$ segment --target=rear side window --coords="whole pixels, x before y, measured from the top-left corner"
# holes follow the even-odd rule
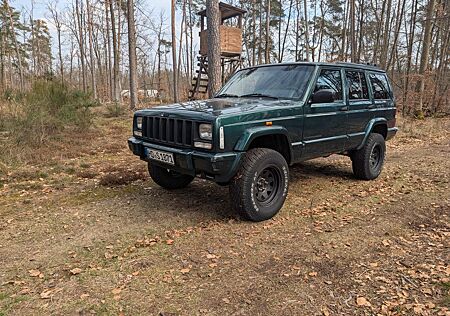
[[[319,90],[326,89],[332,90],[335,94],[335,101],[342,100],[342,81],[340,71],[336,70],[322,69],[317,80],[314,91],[315,92]]]
[[[346,79],[348,84],[349,90],[349,98],[350,100],[354,100],[369,99],[368,87],[364,72],[358,71],[346,71]]]
[[[390,95],[389,91],[390,91],[386,75],[382,74],[377,74],[371,73],[369,76],[373,92],[374,99],[390,99]]]

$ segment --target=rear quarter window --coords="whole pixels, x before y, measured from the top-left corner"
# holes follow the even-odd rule
[[[350,100],[368,100],[369,98],[368,86],[364,72],[360,71],[346,70],[345,73],[348,86],[348,92]]]
[[[369,79],[371,84],[373,96],[374,99],[391,99],[390,89],[389,86],[387,78],[385,74],[373,73],[369,73]]]

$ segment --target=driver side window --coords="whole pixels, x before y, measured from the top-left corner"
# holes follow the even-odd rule
[[[341,75],[339,70],[332,70],[322,69],[317,80],[314,90],[314,92],[325,89],[334,91],[334,101],[343,101],[342,94],[342,82]]]

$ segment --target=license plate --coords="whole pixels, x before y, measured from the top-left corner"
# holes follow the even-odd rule
[[[174,161],[173,154],[171,153],[164,152],[151,149],[148,149],[148,157],[151,159],[155,160],[169,164],[174,165]]]

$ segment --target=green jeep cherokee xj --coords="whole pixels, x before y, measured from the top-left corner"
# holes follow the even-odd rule
[[[302,161],[332,154],[343,154],[351,157],[353,172],[357,178],[368,180],[377,178],[382,169],[386,150],[385,141],[394,136],[397,131],[395,116],[396,112],[394,97],[385,71],[373,66],[347,63],[323,63],[298,62],[255,66],[240,70],[227,82],[213,99],[187,102],[136,111],[133,122],[133,136],[128,141],[129,147],[135,155],[148,162],[149,173],[154,182],[166,189],[179,189],[185,187],[197,176],[211,180],[221,185],[229,185],[232,206],[245,218],[254,221],[261,221],[273,217],[282,207],[288,191],[289,166]]]

